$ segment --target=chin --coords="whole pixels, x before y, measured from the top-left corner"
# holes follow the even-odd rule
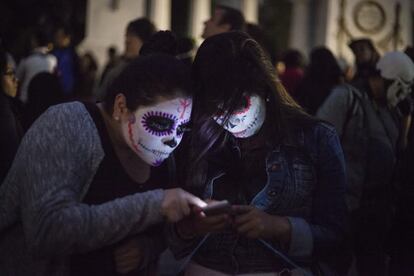
[[[152,162],[151,166],[156,167],[160,166],[164,161],[164,159],[160,160],[156,160]]]

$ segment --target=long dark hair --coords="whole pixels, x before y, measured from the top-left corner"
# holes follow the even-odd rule
[[[189,179],[194,186],[202,185],[206,173],[205,160],[211,154],[221,150],[230,136],[222,127],[216,124],[212,118],[221,110],[225,110],[229,115],[239,108],[246,94],[249,95],[256,94],[266,100],[266,116],[265,123],[268,127],[269,138],[272,142],[277,143],[290,136],[292,128],[300,123],[309,122],[314,120],[303,111],[299,105],[291,98],[277,78],[275,71],[270,61],[258,43],[246,34],[242,32],[230,32],[216,35],[206,39],[200,47],[195,58],[192,70],[193,110],[193,131],[190,143],[190,170]]]
[[[154,54],[147,56],[139,57],[130,63],[114,81],[110,87],[104,101],[104,105],[107,112],[111,115],[116,95],[122,93],[126,98],[127,107],[130,111],[134,111],[140,106],[147,106],[156,102],[161,97],[169,99],[180,96],[190,96],[189,81],[189,73],[187,68],[184,64],[174,57],[166,54]]]

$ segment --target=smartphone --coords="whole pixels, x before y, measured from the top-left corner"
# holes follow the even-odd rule
[[[210,216],[222,214],[231,212],[231,207],[230,203],[226,200],[221,200],[223,201],[218,201],[209,203],[208,205],[202,208],[202,210],[206,216]]]

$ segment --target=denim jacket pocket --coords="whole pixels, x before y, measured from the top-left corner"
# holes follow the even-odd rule
[[[252,202],[257,208],[268,211],[280,209],[283,204],[283,196],[286,185],[285,182],[287,179],[286,174],[286,170],[287,166],[286,162],[277,160],[268,163],[266,168],[268,177],[266,186],[256,195]]]
[[[296,203],[294,207],[299,208],[303,207],[310,204],[308,201],[310,201],[312,197],[311,195],[316,182],[316,175],[314,167],[310,164],[305,163],[299,160],[295,160],[292,165],[294,173],[294,191],[295,203]]]

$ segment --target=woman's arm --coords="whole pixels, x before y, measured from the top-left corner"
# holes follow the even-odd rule
[[[296,258],[303,259],[329,253],[339,245],[343,239],[346,231],[347,223],[347,209],[345,201],[346,183],[345,164],[343,155],[338,136],[332,127],[330,130],[327,126],[317,128],[312,144],[316,149],[317,157],[316,164],[317,182],[313,194],[311,215],[310,219],[306,219],[299,217],[288,217],[291,226],[290,241],[287,254]]]
[[[329,253],[333,249],[334,249],[342,242],[347,230],[347,209],[345,201],[346,185],[346,174],[344,157],[338,136],[334,130],[330,130],[327,134],[326,131],[321,131],[319,137],[317,138],[320,142],[318,146],[317,171],[318,181],[314,191],[312,213],[310,226],[313,236],[313,254],[316,255]]]
[[[161,203],[164,194],[162,190],[157,190],[128,196],[98,205],[89,205],[81,203],[81,194],[85,192],[96,171],[103,154],[97,132],[87,112],[81,112],[78,103],[51,108],[39,118],[24,138],[11,171],[13,181],[19,186],[21,218],[28,247],[36,256],[63,254],[69,254],[73,252],[84,252],[115,243],[128,235],[142,231],[148,227],[162,221],[160,210]]]

